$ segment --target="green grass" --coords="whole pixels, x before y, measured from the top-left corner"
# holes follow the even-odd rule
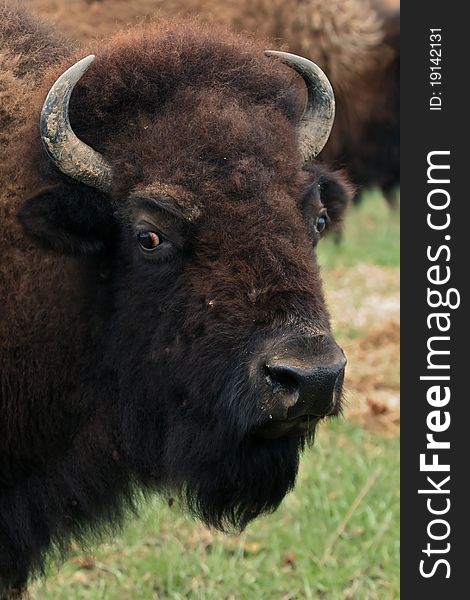
[[[399,249],[399,211],[390,209],[378,192],[372,192],[364,197],[360,204],[351,208],[345,219],[343,235],[340,244],[335,240],[334,236],[327,237],[319,243],[318,254],[320,263],[324,268],[338,267],[352,267],[362,263],[398,267],[400,258]]]
[[[291,600],[295,599],[360,600],[385,600],[399,598],[399,440],[381,437],[343,420],[339,420],[321,427],[314,448],[305,453],[297,486],[274,514],[257,520],[239,538],[213,534],[181,513],[175,505],[171,509],[162,501],[155,501],[143,507],[141,519],[130,518],[126,527],[117,537],[83,551],[76,549],[65,564],[51,572],[47,581],[33,584],[32,600],[146,600],[191,598],[201,600]],[[320,262],[325,269],[326,288],[341,285],[341,277],[346,277],[349,291],[343,301],[360,303],[364,290],[354,288],[355,277],[348,270],[363,263],[397,268],[399,259],[399,219],[376,194],[371,194],[348,215],[342,243],[337,246],[332,239],[322,240],[319,250]],[[358,338],[366,332],[353,325],[339,332],[340,342]]]
[[[343,421],[324,425],[319,432],[316,444],[304,457],[298,484],[277,512],[252,524],[242,536],[234,538],[218,534],[211,535],[183,514],[174,505],[171,509],[163,502],[148,504],[141,519],[131,521],[118,538],[93,550],[93,560],[73,557],[43,584],[36,584],[33,598],[46,600],[188,598],[213,599],[285,599],[289,598],[368,599],[398,598],[398,513],[399,509],[398,440],[381,438]]]

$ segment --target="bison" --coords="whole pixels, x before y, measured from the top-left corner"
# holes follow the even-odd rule
[[[257,515],[274,510],[294,484],[301,450],[313,440],[317,422],[340,411],[346,357],[332,336],[315,250],[322,232],[340,221],[350,193],[345,181],[314,161],[328,137],[334,118],[334,99],[327,79],[315,64],[298,56],[264,50],[264,46],[243,37],[188,23],[169,23],[138,28],[88,49],[79,48],[11,3],[0,2],[0,185],[0,590],[23,590],[30,577],[43,571],[45,558],[65,552],[70,540],[120,522],[140,491],[177,494],[188,510],[209,525],[224,530],[243,527]],[[299,92],[299,73],[308,88],[307,103]]]

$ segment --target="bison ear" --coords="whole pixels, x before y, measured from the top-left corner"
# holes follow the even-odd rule
[[[342,171],[336,172],[331,170],[324,166],[317,163],[307,163],[303,168],[307,172],[312,184],[308,191],[306,200],[309,200],[308,196],[314,194],[318,194],[322,205],[326,208],[328,215],[328,232],[340,230],[347,208],[351,203],[354,196],[354,188]],[[309,202],[305,203],[308,207]]]
[[[17,216],[26,231],[46,248],[62,254],[85,256],[101,253],[110,248],[115,238],[116,223],[111,203],[103,193],[83,185],[67,184],[44,189],[25,201]]]
[[[320,195],[321,201],[327,210],[330,222],[330,230],[337,230],[341,229],[342,223],[347,209],[351,203],[354,196],[354,187],[349,182],[346,176],[340,172],[324,172],[320,178]]]

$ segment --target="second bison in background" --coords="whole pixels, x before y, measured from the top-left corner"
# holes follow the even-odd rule
[[[1,86],[0,137],[0,307],[0,590],[23,589],[30,574],[41,572],[48,552],[65,550],[70,539],[119,521],[138,490],[179,494],[193,514],[218,528],[242,527],[259,514],[274,510],[294,484],[301,450],[312,440],[318,420],[340,412],[345,359],[331,333],[315,251],[321,232],[340,220],[348,192],[341,181],[313,160],[327,140],[333,121],[334,103],[328,80],[314,64],[297,56],[269,53],[252,41],[190,24],[150,26],[89,47],[98,57],[70,47],[60,36],[3,1],[0,5]],[[300,72],[309,90],[306,109],[297,84]]]

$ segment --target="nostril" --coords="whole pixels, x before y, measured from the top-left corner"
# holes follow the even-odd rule
[[[265,381],[273,397],[273,403],[270,410],[276,409],[282,419],[294,419],[308,415],[320,417],[329,414],[340,408],[345,366],[346,361],[343,356],[338,362],[326,366],[298,360],[275,362],[277,357],[268,361],[264,367]]]
[[[283,365],[265,365],[265,377],[267,384],[271,387],[274,392],[292,392],[297,390],[299,386],[297,379],[292,373],[292,370]]]

